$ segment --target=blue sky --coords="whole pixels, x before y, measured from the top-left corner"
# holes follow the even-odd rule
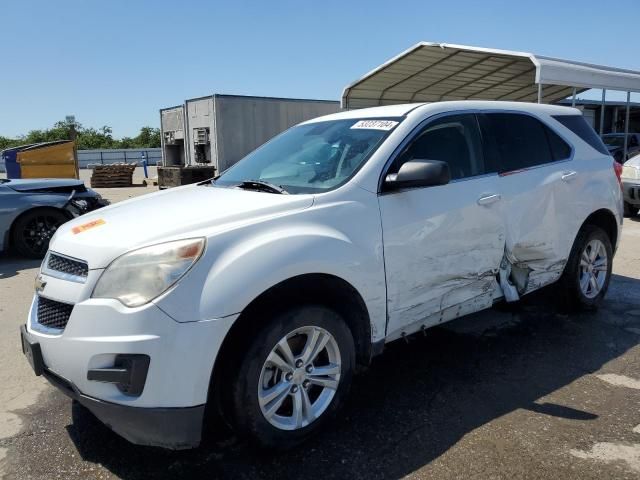
[[[547,0],[351,1],[291,1],[265,0],[261,1],[67,0],[0,0],[0,136],[15,136],[36,128],[46,128],[71,113],[85,126],[111,125],[116,137],[135,135],[142,125],[159,126],[159,108],[182,103],[184,99],[215,93],[330,99],[339,99],[343,87],[384,61],[420,41],[446,42],[522,51],[640,70],[640,55],[636,39],[640,16],[640,0],[580,1]]]

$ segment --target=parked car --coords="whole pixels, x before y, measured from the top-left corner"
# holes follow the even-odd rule
[[[21,332],[24,352],[35,370],[94,413],[113,430],[133,443],[179,449],[199,445],[204,419],[217,412],[241,435],[266,447],[285,448],[298,444],[325,424],[344,402],[357,364],[366,366],[389,342],[491,306],[500,300],[514,301],[552,282],[572,308],[595,309],[606,295],[622,220],[621,166],[612,160],[602,142],[576,109],[538,104],[471,101],[389,106],[341,112],[302,123],[271,140],[212,181],[164,191],[111,206],[60,226],[40,271],[28,319]]]
[[[640,209],[640,153],[626,162],[623,167],[621,178],[623,187],[624,207],[624,212],[626,216],[633,217],[637,216]]]
[[[82,181],[73,179],[0,179],[0,252],[12,247],[21,255],[33,258],[42,258],[48,249],[49,241],[55,232],[64,222],[108,204],[101,196],[91,189],[87,189]]]
[[[629,133],[627,143],[627,154],[625,159],[624,157],[624,143],[625,133],[612,133],[603,135],[602,139],[609,152],[619,164],[623,164],[628,159],[640,153],[640,133]]]

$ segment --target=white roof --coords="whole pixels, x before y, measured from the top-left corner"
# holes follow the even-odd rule
[[[346,110],[308,120],[304,123],[314,123],[332,120],[375,118],[385,118],[400,117],[406,115],[421,115],[462,110],[486,111],[491,110],[521,111],[549,115],[565,115],[569,114],[582,115],[578,109],[566,106],[531,103],[499,101],[475,100],[467,101],[449,101],[425,103],[399,104],[364,108],[360,109]]]
[[[421,42],[376,68],[345,88],[342,97],[342,107],[349,109],[381,105],[450,100],[483,99],[488,100],[537,101],[538,84],[543,84],[543,102],[551,103],[568,97],[575,86],[578,93],[591,88],[602,88],[626,91],[640,92],[640,72],[547,57],[524,52],[490,49],[461,45]]]

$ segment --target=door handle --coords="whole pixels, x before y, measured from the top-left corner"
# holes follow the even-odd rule
[[[577,174],[577,172],[575,171],[567,171],[569,172],[564,172],[561,177],[562,180],[566,182],[572,181],[572,180],[576,178]]]
[[[480,197],[477,201],[478,205],[488,205],[498,201],[502,198],[500,194],[488,194],[490,195],[485,195]]]

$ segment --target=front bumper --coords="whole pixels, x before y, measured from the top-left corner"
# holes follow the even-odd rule
[[[640,207],[640,181],[625,181],[623,178],[622,182],[623,192],[624,201],[636,207]]]
[[[23,351],[28,356],[36,374],[44,376],[49,382],[65,394],[87,408],[101,421],[116,433],[131,442],[138,445],[155,446],[178,450],[198,447],[200,442],[205,409],[205,405],[182,408],[140,408],[108,402],[83,394],[72,382],[56,374],[47,368],[43,361],[40,347],[33,335],[28,333],[26,327],[22,325],[21,332]]]
[[[46,276],[48,282],[45,291],[52,300],[58,299],[74,305],[65,328],[56,332],[42,327],[38,322],[38,299],[34,297],[27,324],[23,333],[30,342],[36,344],[42,358],[42,374],[52,383],[85,406],[114,431],[134,443],[176,449],[195,447],[200,439],[201,426],[214,362],[221,345],[236,316],[201,321],[178,323],[153,304],[129,309],[116,300],[76,298],[69,282]],[[116,382],[96,380],[95,373],[118,368],[118,358],[128,356],[148,357],[148,369],[141,389],[129,392]]]

